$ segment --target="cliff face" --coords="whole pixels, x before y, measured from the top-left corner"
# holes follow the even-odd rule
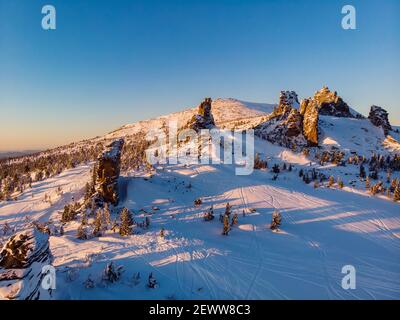
[[[97,163],[96,184],[96,190],[98,199],[104,202],[110,203],[117,206],[119,200],[118,187],[118,179],[120,174],[121,154],[124,143],[124,139],[118,139],[113,142],[107,146],[105,150],[100,156]]]
[[[316,101],[312,99],[304,99],[301,104],[300,112],[303,117],[303,133],[307,141],[309,146],[318,146],[318,137],[319,129],[318,131],[319,112],[318,105]]]
[[[388,118],[388,112],[384,109],[378,106],[373,105],[370,110],[368,118],[374,126],[381,127],[384,131],[385,135],[387,135],[392,128]]]
[[[41,284],[45,275],[42,272],[42,267],[49,265],[52,261],[52,257],[49,246],[48,235],[40,232],[33,228],[13,235],[7,242],[0,253],[0,298],[7,299],[19,299],[23,300],[40,299],[48,299],[50,293],[42,288]]]

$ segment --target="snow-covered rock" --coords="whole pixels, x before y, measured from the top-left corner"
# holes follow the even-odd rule
[[[338,96],[336,91],[332,92],[326,85],[322,89],[316,92],[313,99],[317,102],[320,115],[326,115],[340,117],[349,117],[351,118],[355,116],[351,112],[350,108],[344,100],[339,96]]]
[[[119,201],[118,186],[118,180],[120,173],[120,168],[121,154],[124,143],[124,139],[119,139],[114,141],[106,147],[105,151],[100,155],[96,168],[97,172],[96,179],[96,186],[97,198],[102,201],[116,205]]]
[[[388,116],[388,112],[384,109],[382,107],[373,105],[370,110],[368,118],[371,122],[374,125],[378,127],[382,127],[382,128],[384,132],[386,136],[391,129],[392,131],[392,127],[389,121]]]
[[[184,127],[184,129],[190,128],[196,131],[200,131],[202,129],[209,129],[215,126],[215,123],[213,115],[211,110],[212,108],[212,99],[210,98],[205,98],[203,102],[202,101],[198,107],[198,108],[197,112]]]
[[[0,254],[0,298],[7,299],[33,300],[40,299],[49,299],[49,291],[43,289],[41,284],[45,274],[42,273],[42,267],[48,265],[52,262],[52,257],[49,246],[49,238],[47,234],[39,232],[37,229],[31,228],[11,236],[4,246]]]

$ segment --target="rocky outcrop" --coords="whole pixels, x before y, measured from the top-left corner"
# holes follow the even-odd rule
[[[119,139],[114,141],[106,147],[105,151],[101,154],[98,160],[96,167],[97,172],[96,175],[96,200],[102,202],[110,203],[117,206],[119,200],[118,183],[120,172],[121,153],[124,143],[124,139]]]
[[[205,98],[203,102],[198,106],[198,112],[191,119],[182,129],[192,129],[198,132],[202,129],[210,129],[215,126],[214,118],[213,117],[211,107],[212,109],[212,99],[210,98]]]
[[[42,288],[42,281],[45,275],[42,271],[43,267],[52,263],[52,257],[49,246],[48,235],[33,228],[14,235],[7,241],[0,253],[0,299],[17,299],[26,300],[49,299],[51,292]]]
[[[288,112],[290,112],[293,108],[298,110],[299,108],[298,94],[294,91],[281,91],[280,93],[279,102],[278,106],[275,108],[274,113],[277,115],[282,114]]]
[[[336,91],[334,92],[330,91],[328,87],[324,86],[321,90],[316,92],[313,99],[317,102],[320,115],[324,115],[340,117],[348,117],[352,118],[355,116],[351,112],[349,106],[343,100],[340,96],[338,96]]]
[[[302,126],[304,135],[308,143],[308,146],[318,146],[318,131],[319,111],[318,106],[316,101],[312,99],[305,99],[301,101],[300,112],[303,118]]]
[[[374,126],[381,127],[384,131],[385,135],[387,135],[392,128],[388,118],[388,112],[384,109],[378,106],[373,105],[370,110],[368,118]]]
[[[298,109],[299,105],[297,95],[294,91],[282,91],[280,95],[279,105],[274,110],[274,111],[268,119],[254,128],[256,135],[269,141],[276,144],[291,148],[295,146],[304,146],[308,144],[303,134],[303,118]]]

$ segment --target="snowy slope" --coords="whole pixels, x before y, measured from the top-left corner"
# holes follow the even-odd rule
[[[261,116],[266,115],[272,112],[275,105],[271,104],[261,103],[246,102],[230,98],[226,99],[218,98],[212,101],[212,110],[215,121],[217,125],[221,126],[228,122],[239,120],[255,118]],[[188,122],[197,111],[197,108],[193,108],[174,113],[156,118],[126,125],[104,136],[107,139],[112,139],[131,135],[141,131],[145,131],[151,128],[161,128],[164,122],[168,125],[168,122],[172,120],[177,122],[178,127],[183,125]]]
[[[109,230],[101,237],[83,241],[76,238],[79,220],[66,224],[64,236],[50,236],[50,244],[57,273],[57,288],[54,292],[53,299],[400,299],[400,224],[399,205],[381,195],[375,197],[366,192],[364,184],[356,178],[358,166],[337,167],[331,164],[320,166],[301,154],[256,138],[255,151],[268,162],[269,168],[274,164],[292,163],[294,170],[282,172],[277,180],[272,180],[273,174],[267,170],[254,171],[250,176],[235,176],[235,167],[227,165],[167,165],[158,167],[152,176],[139,172],[124,172],[120,180],[122,198],[119,207],[127,207],[134,212],[136,221],[141,222],[148,216],[151,220],[150,230],[136,229],[134,236],[124,237]],[[27,228],[32,221],[52,221],[59,226],[62,207],[73,199],[80,200],[83,196],[85,184],[90,180],[90,164],[63,172],[59,176],[35,183],[14,201],[0,203],[0,225],[7,223],[17,231]],[[398,143],[399,134],[392,132],[393,140],[384,136],[382,130],[373,126],[367,119],[355,119],[320,116],[320,136],[323,148],[336,147],[346,151],[367,155],[374,152],[394,154],[400,150]],[[216,99],[213,103],[214,118],[219,127],[249,129],[261,122],[272,110],[274,105],[252,103],[231,99]],[[94,141],[124,137],[153,128],[160,128],[173,119],[184,125],[197,110],[189,109],[184,111],[124,126],[102,137],[55,150],[50,152],[68,152],[72,149]],[[299,176],[299,169],[308,170],[312,168],[320,170],[328,176],[341,177],[345,184],[344,189],[321,187],[317,189],[303,183]],[[217,220],[228,202],[233,205],[233,213],[239,213],[239,223],[227,237],[221,236],[222,224]],[[110,260],[124,268],[123,277],[114,284],[102,282],[102,271]],[[347,291],[341,288],[342,268],[346,265],[353,265],[357,271],[357,289]],[[280,233],[272,233],[269,228],[272,213],[276,208],[282,213],[283,222]],[[203,221],[203,214],[213,204],[217,218],[210,222]],[[159,283],[158,289],[150,289],[146,286],[147,278],[151,271]],[[90,277],[94,282],[95,288],[85,288],[84,283]],[[202,197],[203,205],[194,207],[193,200]],[[139,271],[142,279],[136,283],[131,279]],[[165,239],[158,236],[162,227],[166,232]],[[0,242],[4,243],[8,237],[0,233]],[[392,177],[399,177],[398,171]]]
[[[85,241],[75,239],[78,222],[67,224],[65,236],[50,236],[51,249],[55,257],[58,289],[54,293],[54,298],[65,299],[335,299],[400,299],[400,220],[398,204],[370,196],[365,193],[323,188],[314,190],[311,185],[305,185],[298,177],[298,170],[308,165],[305,158],[257,139],[257,150],[267,150],[271,163],[284,159],[296,163],[294,171],[281,174],[277,181],[272,181],[270,172],[256,171],[250,176],[235,176],[233,167],[222,165],[180,165],[160,167],[152,178],[130,173],[122,178],[123,198],[119,206],[126,206],[135,212],[135,220],[142,221],[146,215],[152,218],[150,230],[137,230],[137,234],[126,238],[110,231],[105,236]],[[18,229],[26,227],[26,218],[59,221],[59,209],[74,196],[77,200],[89,178],[89,168],[85,166],[65,172],[58,177],[34,184],[18,201],[0,204],[0,224],[7,222]],[[239,214],[239,223],[227,238],[221,235],[222,225],[218,220],[218,214],[223,213],[226,202],[233,204],[233,212]],[[121,280],[112,285],[101,281],[103,267],[110,261],[123,266],[125,271]],[[342,267],[349,264],[355,266],[357,271],[357,289],[348,291],[341,289]],[[273,233],[268,229],[273,209],[279,209],[284,217],[281,233]],[[203,222],[203,213],[211,205],[215,207],[216,219],[210,222]],[[152,271],[159,283],[158,289],[146,288],[147,276]],[[95,282],[95,288],[86,289],[82,283],[89,277]],[[141,281],[135,285],[132,280],[134,272],[141,272]],[[199,207],[194,207],[193,200],[201,196],[204,203]],[[52,197],[52,205],[43,202],[45,192]],[[159,237],[160,228],[166,228],[165,239]],[[60,196],[55,191],[60,185],[65,192]],[[246,216],[241,217],[244,209]],[[159,210],[152,210],[155,205]]]
[[[361,155],[366,155],[370,156],[373,153],[381,153],[383,154],[400,151],[400,145],[395,141],[390,141],[384,134],[382,129],[374,126],[368,119],[344,118],[325,116],[320,116],[319,126],[320,130],[320,137],[321,145],[326,148],[335,147],[348,152],[356,152]],[[398,138],[396,133],[392,132],[393,138]]]

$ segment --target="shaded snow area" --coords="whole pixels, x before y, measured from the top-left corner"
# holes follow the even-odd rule
[[[53,299],[400,299],[400,215],[399,204],[366,194],[362,189],[314,188],[303,183],[297,172],[308,165],[306,159],[282,148],[259,142],[257,147],[264,150],[270,146],[270,163],[282,160],[294,162],[293,172],[282,172],[274,182],[271,172],[259,170],[248,176],[235,176],[235,167],[225,165],[174,165],[158,167],[154,175],[126,174],[121,178],[121,200],[119,207],[127,207],[134,212],[134,219],[140,223],[147,215],[151,221],[150,229],[135,229],[135,234],[125,238],[109,230],[102,237],[79,241],[75,235],[80,221],[67,223],[64,236],[50,236],[50,245],[57,273],[57,289],[53,291]],[[0,202],[0,224],[7,223],[18,231],[25,228],[30,220],[60,221],[60,209],[74,197],[77,201],[83,194],[84,186],[90,178],[90,166],[83,166],[65,172],[57,177],[35,184],[14,202]],[[239,213],[239,222],[227,236],[221,236],[222,224],[217,217],[224,212],[227,201],[233,206],[233,213]],[[109,261],[123,268],[122,276],[116,283],[102,282],[102,272]],[[353,265],[356,269],[356,290],[344,290],[341,286],[344,265]],[[282,213],[282,225],[279,232],[271,232],[269,226],[274,208]],[[216,218],[206,223],[202,215],[213,204]],[[146,285],[151,271],[159,284],[153,290]],[[202,198],[202,205],[195,207],[193,202],[198,197]],[[86,288],[85,283],[89,277],[94,287]],[[44,202],[45,194],[50,195],[51,203]],[[164,238],[159,236],[162,228],[166,230]],[[58,186],[64,191],[61,195]]]

